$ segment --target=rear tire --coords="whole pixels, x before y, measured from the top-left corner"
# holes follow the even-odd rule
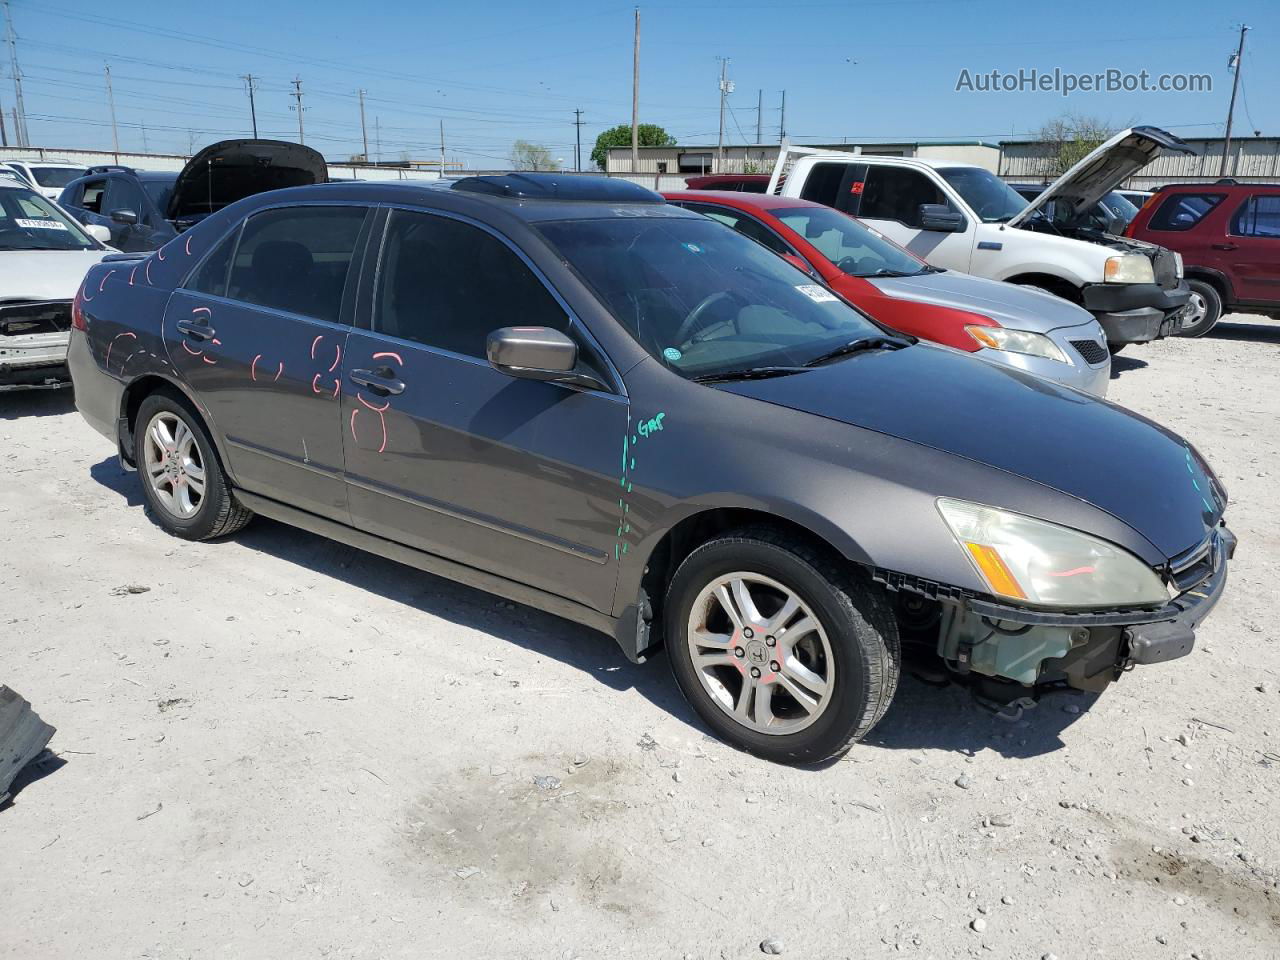
[[[1203,280],[1189,278],[1188,285],[1192,291],[1178,336],[1196,338],[1206,335],[1216,324],[1223,313],[1223,304],[1221,296],[1216,288]]]
[[[881,719],[896,691],[900,669],[900,645],[896,622],[888,602],[862,571],[831,559],[801,539],[769,528],[756,527],[723,535],[695,549],[678,567],[666,596],[666,651],[678,684],[691,706],[720,737],[762,758],[785,763],[815,763],[843,754]],[[729,611],[719,597],[726,597],[734,611]]]
[[[184,399],[167,392],[157,392],[146,397],[141,403],[134,424],[134,457],[148,510],[154,521],[169,533],[187,540],[207,540],[235,533],[248,523],[254,514],[237,502],[227,482],[211,440],[201,419]]]

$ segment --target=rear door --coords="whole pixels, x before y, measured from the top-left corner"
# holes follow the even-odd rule
[[[420,211],[392,210],[387,223],[367,330],[353,330],[343,357],[342,425],[351,519],[360,529],[607,611],[612,607],[616,567],[612,562],[619,535],[619,458],[628,423],[628,405],[620,392],[576,389],[560,384],[512,378],[493,369],[484,358],[487,334],[503,326],[546,326],[561,330],[578,340],[580,355],[606,384],[619,382],[561,299],[513,246],[487,229],[464,220]]]
[[[1236,298],[1245,301],[1280,302],[1280,192],[1260,192],[1249,195],[1233,214],[1229,224],[1227,243],[1236,245],[1229,255],[1235,262]]]
[[[273,208],[252,215],[215,248],[169,302],[163,327],[171,361],[189,384],[222,437],[234,480],[248,490],[342,522],[348,522],[340,425],[341,365],[344,357],[358,269],[372,214],[365,206],[316,204]]]

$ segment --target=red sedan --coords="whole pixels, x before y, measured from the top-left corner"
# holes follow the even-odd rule
[[[1099,395],[1105,395],[1110,369],[1104,337],[1095,319],[1080,307],[1045,292],[932,267],[865,224],[827,206],[799,199],[741,192],[691,190],[664,193],[669,202],[714,218],[777,252],[886,325],[921,338],[964,350]]]

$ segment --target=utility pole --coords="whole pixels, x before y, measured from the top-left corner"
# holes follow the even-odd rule
[[[631,141],[632,174],[638,172],[639,163],[638,110],[639,66],[640,34],[640,11],[637,5],[634,16],[633,78]]]
[[[380,165],[381,161],[380,128],[380,117],[375,114],[375,163]]]
[[[580,109],[574,109],[575,119],[574,123],[576,130],[575,161],[575,167],[577,172],[581,172],[582,168],[581,161],[581,129],[583,122],[581,118],[583,111]]]
[[[140,123],[141,132],[143,143],[143,153],[145,154],[149,153],[149,148],[145,120]]]
[[[785,116],[786,104],[786,90],[781,90],[780,124],[779,143],[782,143],[786,138]]]
[[[26,118],[22,87],[22,73],[18,61],[16,32],[13,26],[9,0],[0,0],[3,4],[6,29],[6,41],[9,49],[10,67],[14,85],[15,105],[13,109],[14,138],[18,147],[29,147],[30,143],[26,123]]]
[[[9,146],[3,106],[2,101],[0,101],[0,146],[6,147]]]
[[[445,159],[446,155],[445,146],[445,136],[444,132],[443,119],[441,119],[439,123],[440,127],[440,172],[442,176],[445,168]]]
[[[724,121],[726,100],[728,93],[732,91],[733,85],[727,78],[727,66],[730,61],[726,58],[720,57],[721,67],[719,84],[720,94],[719,119],[719,135],[717,153],[717,173],[723,172],[724,164]]]
[[[251,73],[241,76],[246,82],[251,112],[251,118],[253,137],[257,140],[258,132],[256,122],[256,111],[254,95],[255,89],[255,78]]]
[[[296,107],[290,109],[296,109],[298,116],[299,143],[305,143],[304,137],[303,104],[303,96],[300,77],[296,76],[292,82],[295,87],[295,91],[292,95],[296,101]]]
[[[106,89],[111,119],[113,143],[113,152],[116,156],[116,161],[119,162],[119,146],[117,125],[115,108],[110,69],[109,64],[103,66],[105,70]]]
[[[364,100],[366,91],[362,89],[358,91],[360,110],[360,115],[362,135],[363,151],[362,155],[364,162],[368,163],[368,144]]]
[[[762,121],[763,99],[763,91],[761,88],[758,92],[757,123],[757,129],[756,144],[762,143]]]
[[[1234,76],[1225,131],[1223,154],[1219,173],[1219,177],[1225,177],[1227,173],[1228,159],[1230,152],[1234,106],[1236,99],[1243,64],[1242,57],[1246,33],[1250,28],[1242,23],[1237,51],[1234,57]]]

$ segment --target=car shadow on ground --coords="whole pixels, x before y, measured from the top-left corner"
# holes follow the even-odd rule
[[[55,387],[17,388],[0,388],[0,419],[9,420],[30,417],[63,415],[74,411],[74,394],[69,384]]]
[[[1204,335],[1204,339],[1219,339],[1241,341],[1248,341],[1280,344],[1280,324],[1248,323],[1220,321],[1209,332]]]
[[[1119,378],[1121,374],[1136,370],[1140,370],[1149,366],[1147,361],[1133,357],[1119,356],[1112,356],[1110,379],[1114,380]]]
[[[591,629],[528,606],[513,604],[483,592],[294,527],[261,517],[234,537],[241,545],[460,626],[478,630],[542,656],[550,657],[588,674],[614,691],[634,690],[662,710],[705,735],[708,731],[681,694],[660,651],[646,664],[631,664],[611,638]],[[1008,757],[1032,757],[1062,748],[1059,732],[1079,716],[1062,711],[1064,703],[1076,704],[1085,712],[1093,698],[1052,695],[1014,721],[1001,720],[960,685],[938,687],[921,681],[905,671],[893,705],[864,742],[869,746],[890,749],[941,749],[971,755],[988,748]],[[143,503],[136,474],[125,472],[112,457],[90,467],[90,476],[137,508]],[[139,509],[138,522],[149,522]]]

